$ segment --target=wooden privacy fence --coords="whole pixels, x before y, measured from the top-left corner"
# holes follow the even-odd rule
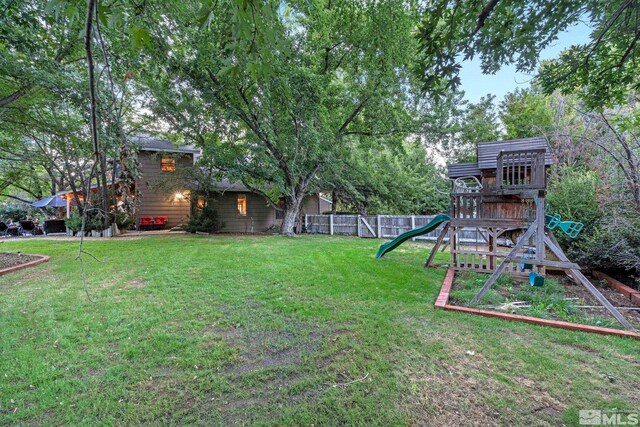
[[[307,233],[320,234],[356,236],[366,238],[394,238],[407,231],[427,225],[436,215],[371,215],[367,216],[359,215],[315,215],[305,214],[305,228]],[[475,228],[463,229],[460,237],[463,242],[473,243],[477,241],[484,241],[483,235]],[[442,225],[436,229],[426,234],[416,237],[415,240],[436,241],[442,229]],[[449,240],[447,235],[444,240]]]

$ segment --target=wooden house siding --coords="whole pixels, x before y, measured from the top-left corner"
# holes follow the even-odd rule
[[[233,233],[256,233],[272,231],[277,231],[283,220],[276,218],[276,210],[269,204],[265,198],[255,193],[238,191],[227,191],[219,195],[213,202],[213,206],[217,211],[225,226],[219,231]],[[301,214],[319,214],[323,210],[331,210],[331,204],[323,200],[317,195],[313,195],[306,198],[303,203],[301,210]],[[238,215],[237,205],[238,195],[246,195],[247,205],[247,216]]]
[[[319,209],[318,214],[322,214],[326,212],[330,212],[332,209],[332,203],[327,200],[317,195],[313,197],[318,197],[319,201]]]
[[[141,178],[136,182],[136,186],[140,194],[140,199],[137,212],[138,221],[141,216],[168,216],[168,226],[175,226],[185,223],[188,219],[190,212],[190,204],[188,199],[175,200],[174,194],[170,193],[165,189],[156,188],[168,174],[177,173],[182,169],[193,166],[193,157],[188,154],[166,153],[158,152],[140,151],[138,158],[140,166]],[[168,157],[176,158],[176,172],[161,172],[161,158]]]
[[[275,218],[275,209],[268,205],[265,198],[257,194],[249,192],[237,192],[233,191],[220,194],[213,202],[213,206],[217,211],[225,225],[220,231],[224,232],[239,233],[252,233],[268,231],[271,227],[275,228],[281,222]],[[247,216],[238,215],[237,205],[238,195],[246,195],[247,205]]]

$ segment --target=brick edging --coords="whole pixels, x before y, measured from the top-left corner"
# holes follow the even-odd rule
[[[0,269],[0,276],[13,272],[17,270],[37,265],[48,261],[50,257],[45,255],[31,254],[24,254],[26,255],[40,257],[40,259],[35,260],[22,264],[2,269]]]
[[[536,325],[552,327],[575,331],[594,333],[604,335],[611,335],[632,338],[640,341],[640,333],[635,332],[595,326],[585,325],[569,322],[544,319],[527,316],[513,314],[458,306],[448,304],[449,296],[455,272],[453,269],[449,269],[445,276],[441,290],[436,300],[435,307],[450,311],[456,311],[488,317],[501,318],[499,319],[522,322]]]
[[[594,270],[592,273],[593,276],[599,279],[604,280],[608,283],[611,288],[615,289],[629,299],[631,303],[635,305],[640,306],[640,291],[636,290],[605,274],[599,271]]]

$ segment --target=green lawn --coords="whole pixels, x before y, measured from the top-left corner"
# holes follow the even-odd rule
[[[640,342],[627,339],[591,335],[436,310],[432,308],[445,270],[423,270],[426,247],[407,244],[380,260],[373,259],[380,241],[326,236],[282,237],[213,237],[174,235],[86,242],[86,248],[103,262],[86,259],[89,291],[95,302],[90,302],[83,292],[76,242],[36,239],[3,241],[0,250],[51,255],[50,262],[0,278],[0,424],[61,425],[94,424],[317,425],[455,425],[459,424],[514,425],[576,424],[579,409],[640,408]],[[439,263],[448,262],[447,254],[439,254]]]

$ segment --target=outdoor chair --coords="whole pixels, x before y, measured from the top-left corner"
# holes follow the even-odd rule
[[[159,216],[155,218],[154,224],[154,228],[157,229],[161,229],[165,227],[168,221],[168,217],[166,216]]]
[[[29,220],[22,220],[24,221],[19,221],[20,229],[20,234],[26,235],[25,234],[33,235],[37,234],[38,227],[36,225],[33,221]]]
[[[8,225],[8,227],[5,233],[6,235],[11,236],[20,236],[21,232],[21,227],[17,224],[10,224],[12,225]]]
[[[139,230],[145,229],[149,229],[153,228],[154,224],[154,221],[153,217],[140,217]]]

